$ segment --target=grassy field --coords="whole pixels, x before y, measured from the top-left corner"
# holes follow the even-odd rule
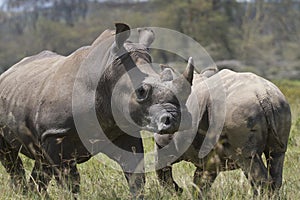
[[[99,156],[79,166],[81,177],[81,193],[78,199],[130,199],[129,192],[125,178],[121,172],[110,167],[112,165],[118,168],[115,164],[104,155]],[[283,185],[279,193],[279,198],[274,197],[270,199],[300,199],[300,82],[294,81],[274,81],[286,96],[291,105],[293,121],[289,144],[285,162],[283,179],[284,177]],[[182,162],[174,166],[175,179],[185,191],[179,196],[161,187],[158,182],[154,172],[150,172],[146,174],[147,181],[145,191],[145,199],[194,199],[192,194],[193,188],[192,178],[195,167],[187,162]],[[213,185],[212,189],[207,199],[252,199],[252,191],[250,185],[244,176],[241,170],[221,173]],[[0,200],[9,199],[41,199],[35,194],[29,194],[25,196],[19,193],[14,192],[9,183],[9,177],[1,164],[0,169]],[[53,180],[48,189],[50,196],[54,199],[69,199],[71,196],[69,192],[58,187]],[[146,152],[153,152],[154,144],[152,138],[146,138],[144,142],[146,146]],[[23,157],[23,159],[28,177],[33,165],[32,161]],[[154,161],[150,153],[145,162],[150,164]],[[257,199],[268,199],[267,195],[261,195]]]

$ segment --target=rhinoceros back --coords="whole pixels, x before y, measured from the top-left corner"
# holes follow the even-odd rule
[[[20,125],[24,125],[37,134],[43,123],[51,127],[51,122],[57,125],[57,121],[65,122],[71,113],[71,97],[73,82],[80,63],[78,56],[81,50],[65,57],[49,51],[44,51],[37,55],[25,58],[10,68],[0,76],[0,115],[1,113],[0,120],[1,126],[7,126],[14,132],[18,132]],[[72,60],[73,54],[77,54],[77,58]]]
[[[247,132],[256,131],[262,134],[257,137],[259,141],[266,141],[265,143],[276,152],[283,152],[286,150],[291,122],[291,114],[289,105],[281,91],[272,83],[269,81],[252,73],[239,73],[228,70],[222,70],[215,75],[207,79],[200,76],[196,76],[194,82],[192,91],[198,96],[200,114],[201,117],[206,107],[211,105],[218,106],[222,104],[226,111],[223,132],[228,132],[230,137],[233,130],[240,130],[239,134],[242,140]],[[236,142],[237,147],[239,145],[239,141],[234,134],[232,137],[232,141]],[[218,108],[215,114],[219,116],[220,112]],[[222,95],[220,94],[225,94],[225,99]]]
[[[271,149],[278,152],[282,152],[286,151],[290,127],[291,125],[291,114],[289,104],[280,90],[274,84],[267,80],[252,73],[236,73],[226,69],[225,71],[220,73],[223,81],[224,87],[226,90],[226,101],[231,103],[226,104],[228,114],[227,121],[228,124],[234,123],[238,123],[243,120],[247,123],[247,127],[254,130],[259,127],[262,129],[265,122],[265,128],[268,133],[267,138],[267,145],[269,145]],[[258,116],[264,116],[261,118]]]

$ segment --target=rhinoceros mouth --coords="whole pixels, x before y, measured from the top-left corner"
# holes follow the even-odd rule
[[[173,125],[172,127],[165,129],[160,129],[156,126],[148,125],[142,129],[152,132],[156,134],[162,135],[167,134],[174,134],[177,130],[178,132],[178,126],[180,125]]]
[[[168,132],[170,131],[163,131],[165,130],[161,131],[155,132],[155,134],[162,135],[171,135],[175,133],[177,131]]]

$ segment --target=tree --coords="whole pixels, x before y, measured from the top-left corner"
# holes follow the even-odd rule
[[[34,16],[35,16],[35,20],[41,15],[54,21],[64,21],[68,25],[73,26],[76,21],[80,18],[85,18],[87,13],[87,7],[88,1],[82,0],[8,0],[4,2],[3,8],[8,12],[20,13],[27,12]],[[36,21],[33,21],[34,24]]]
[[[210,48],[219,49],[220,54],[214,56],[225,59],[234,57],[235,53],[231,43],[230,42],[230,34],[234,19],[234,9],[236,9],[237,3],[233,0],[226,1],[218,0],[206,1],[208,0],[189,0],[187,1],[173,0],[162,2],[153,0],[154,2],[160,5],[160,10],[158,14],[157,21],[160,26],[172,28],[193,37],[197,41],[204,46],[212,46]]]

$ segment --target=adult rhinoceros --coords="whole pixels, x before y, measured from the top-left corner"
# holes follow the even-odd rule
[[[0,160],[9,174],[14,185],[20,185],[26,189],[25,174],[22,162],[18,155],[19,152],[35,160],[35,164],[30,179],[30,185],[37,186],[40,191],[45,191],[53,174],[60,183],[65,183],[75,194],[79,192],[80,177],[75,164],[84,162],[99,152],[103,152],[120,164],[124,172],[132,194],[137,197],[145,182],[142,140],[139,133],[139,127],[163,131],[167,133],[175,131],[179,128],[178,122],[182,115],[179,101],[176,96],[188,97],[190,89],[190,83],[184,80],[191,80],[193,73],[192,65],[188,65],[186,72],[175,81],[168,83],[164,78],[151,71],[151,58],[148,51],[148,46],[154,41],[154,32],[149,29],[139,29],[139,43],[128,42],[130,35],[130,29],[126,24],[116,23],[116,31],[105,30],[91,46],[81,48],[70,55],[65,57],[48,51],[24,59],[10,68],[0,76],[0,123],[1,127],[0,142]],[[134,121],[139,125],[136,129],[132,129],[133,133],[127,134],[123,130]],[[132,89],[132,79],[137,78],[139,85],[136,90]],[[88,121],[94,113],[98,123]],[[117,98],[113,98],[113,92],[118,84]],[[129,119],[121,109],[128,107]],[[97,125],[101,126],[102,133],[95,133]],[[112,107],[113,102],[120,103],[114,111]],[[135,77],[127,72],[135,69]],[[118,121],[114,120],[117,114]]]
[[[162,184],[174,187],[177,191],[181,190],[173,179],[172,174],[172,164],[183,160],[191,162],[196,166],[196,170],[194,174],[194,182],[202,192],[210,188],[220,171],[241,168],[246,176],[251,182],[255,189],[259,186],[270,186],[274,190],[280,188],[282,183],[282,175],[284,159],[287,146],[291,123],[291,114],[289,105],[284,96],[276,86],[270,82],[252,73],[237,73],[230,70],[223,70],[208,78],[200,74],[195,75],[192,88],[192,93],[188,100],[188,104],[192,95],[197,97],[198,105],[199,119],[195,125],[196,131],[192,133],[188,131],[182,132],[178,132],[173,135],[163,135],[155,134],[155,140],[158,148],[157,159],[157,174]],[[216,139],[216,144],[206,155],[202,153],[208,151],[201,146],[211,147],[207,143],[213,144]],[[264,165],[261,155],[264,154],[267,160],[267,166]],[[218,128],[215,127],[219,123],[223,124],[218,133]],[[211,136],[207,134],[212,134],[212,138],[205,140]],[[213,131],[207,132],[211,127]],[[256,194],[258,190],[254,190]]]

